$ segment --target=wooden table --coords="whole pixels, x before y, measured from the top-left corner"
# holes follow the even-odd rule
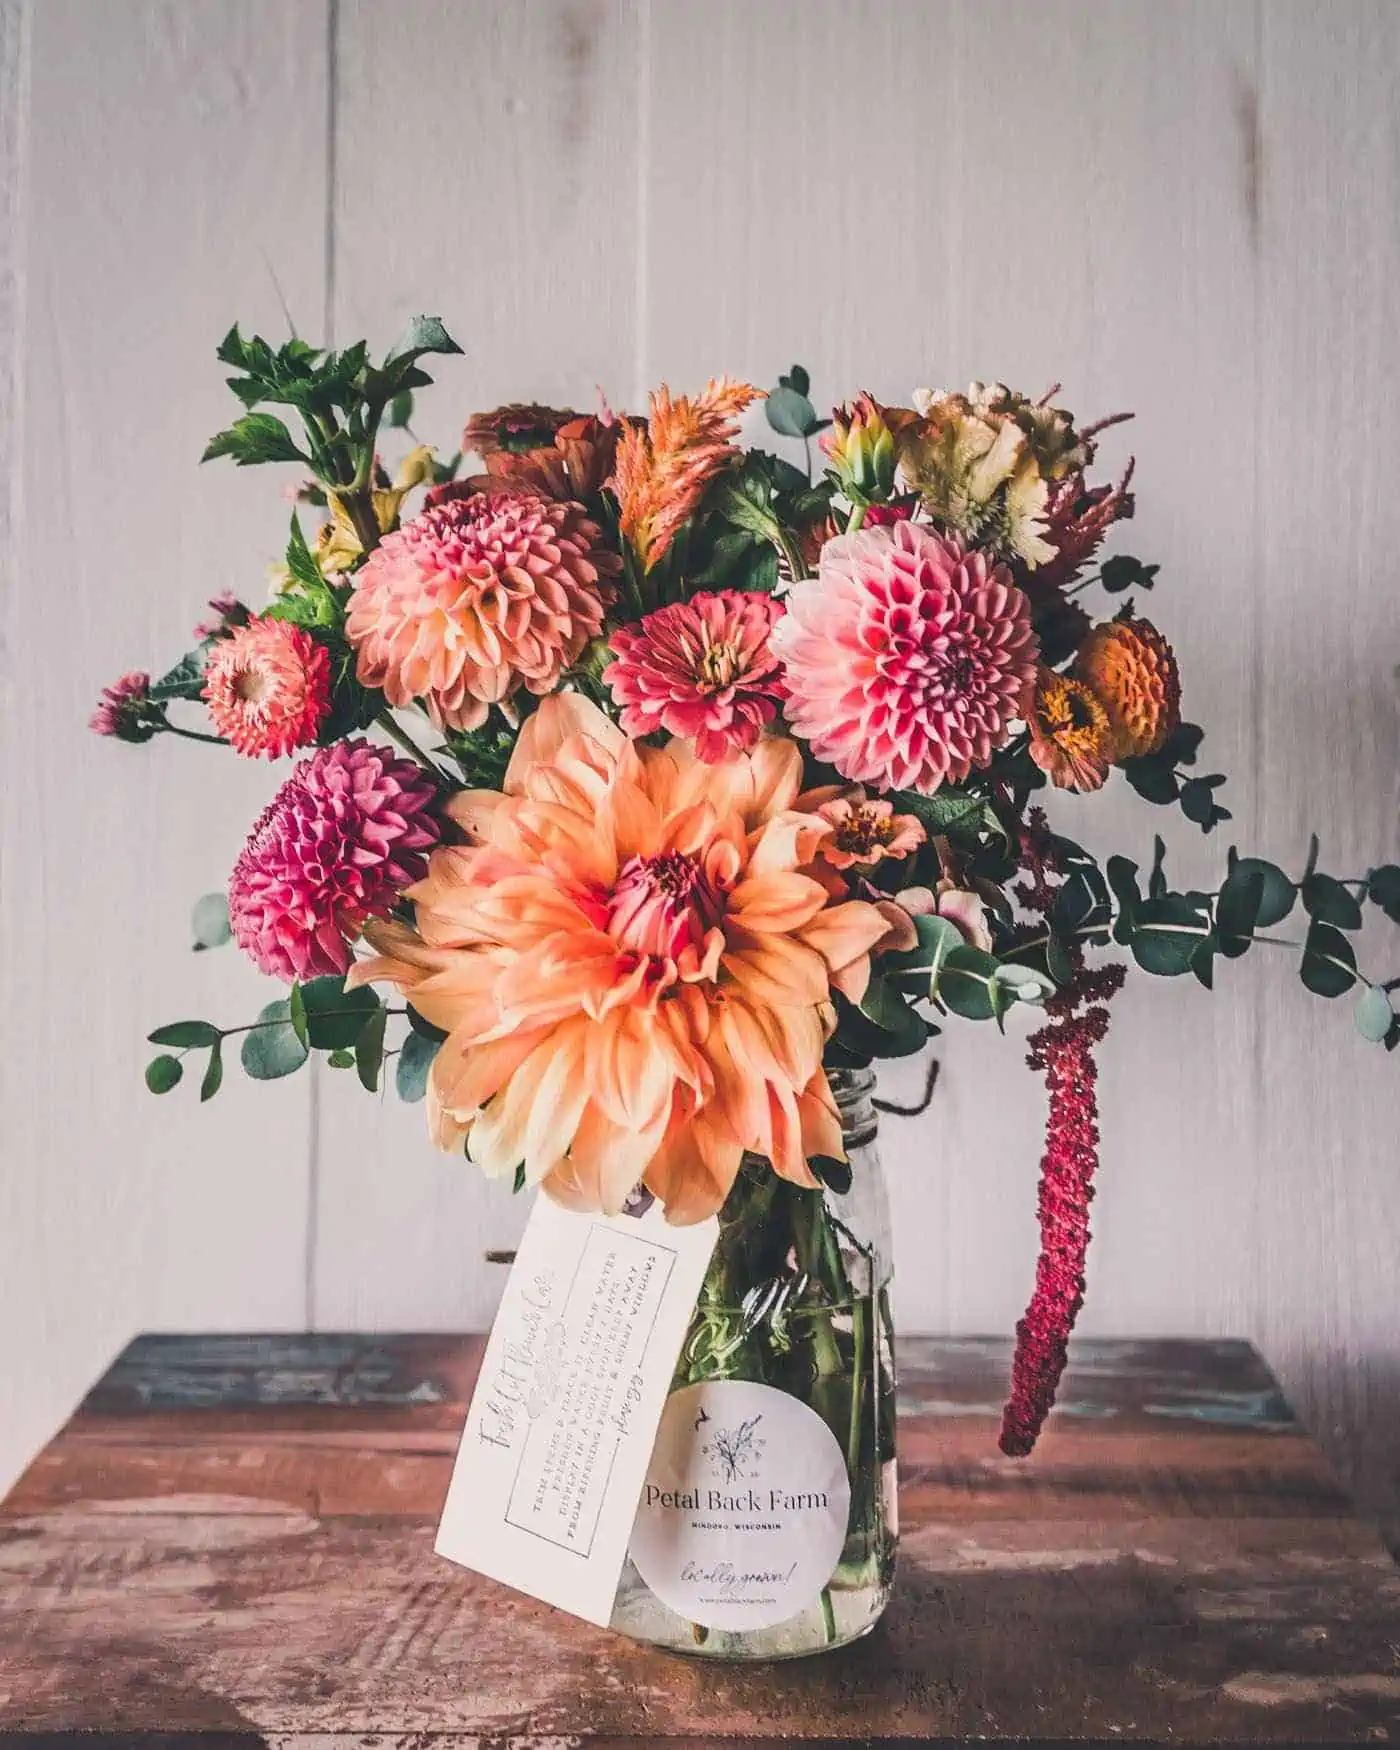
[[[914,1743],[982,1737],[1113,1741],[1375,1741],[1400,1736],[1400,1574],[1298,1426],[1259,1355],[1241,1342],[1091,1342],[1078,1344],[1057,1421],[1032,1462],[1005,1461],[995,1452],[996,1408],[1009,1357],[1002,1341],[905,1341],[901,1351],[902,1552],[896,1597],[876,1634],[852,1648],[794,1665],[719,1668],[651,1653],[453,1567],[432,1554],[433,1529],[481,1348],[476,1337],[320,1335],[306,1337],[160,1336],[134,1342],[0,1508],[0,1746],[62,1742],[156,1744],[397,1747],[755,1744],[786,1736],[830,1743]]]

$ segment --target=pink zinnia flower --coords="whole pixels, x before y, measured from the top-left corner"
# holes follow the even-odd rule
[[[256,824],[236,864],[229,885],[229,918],[238,943],[263,970],[287,981],[344,972],[351,962],[350,946],[369,917],[386,917],[404,889],[427,871],[425,852],[439,839],[439,826],[430,811],[437,793],[433,782],[417,765],[359,737],[320,750],[297,764]]]
[[[154,728],[143,721],[151,680],[149,673],[133,671],[123,675],[103,691],[97,707],[89,721],[89,727],[94,733],[135,742],[147,740],[155,733]]]
[[[312,743],[329,709],[329,657],[304,628],[277,619],[254,618],[214,644],[206,662],[204,697],[216,728],[241,755],[274,758]]]
[[[787,597],[788,612],[771,634],[790,693],[786,716],[816,754],[850,779],[885,788],[912,788],[926,795],[984,765],[1008,737],[1012,721],[1023,717],[1039,654],[1027,601],[1006,567],[924,526],[906,521],[835,538],[823,548],[818,577],[796,583]]]
[[[445,487],[439,501],[381,542],[357,574],[346,621],[347,636],[358,652],[358,679],[401,707],[421,699],[439,728],[469,730],[482,725],[492,704],[505,702],[520,688],[547,695],[602,627],[604,607],[615,598],[609,578],[620,569],[620,557],[604,549],[602,531],[576,503],[556,503],[522,490],[463,491]]]
[[[885,858],[901,859],[917,850],[926,840],[926,830],[915,816],[895,813],[892,804],[884,798],[868,799],[860,792],[828,795],[815,804],[815,813],[830,823],[833,830],[821,843],[819,857],[834,869],[871,868]],[[823,793],[812,792],[812,799]]]
[[[636,626],[620,628],[610,639],[615,658],[601,676],[621,708],[621,723],[628,735],[639,736],[660,730],[693,739],[700,759],[714,764],[732,752],[753,749],[765,725],[775,719],[785,692],[769,638],[784,609],[769,596],[730,590],[701,594],[649,614]]]

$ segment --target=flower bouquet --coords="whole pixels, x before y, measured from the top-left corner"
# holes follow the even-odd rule
[[[764,1657],[840,1643],[870,1628],[891,1586],[897,1530],[889,1224],[876,1158],[873,1064],[920,1051],[948,1017],[997,1025],[1018,1005],[1039,1011],[1028,1052],[1050,1095],[1040,1188],[1041,1260],[1017,1341],[1000,1445],[1028,1454],[1050,1409],[1081,1297],[1097,1142],[1094,1053],[1127,965],[1204,984],[1288,919],[1304,987],[1351,1003],[1365,1039],[1396,1048],[1395,979],[1363,974],[1354,943],[1368,909],[1400,924],[1400,866],[1339,878],[1321,870],[1315,840],[1297,874],[1230,850],[1213,891],[1173,888],[1159,839],[1149,863],[1097,858],[1050,823],[1043,801],[1120,782],[1209,832],[1228,818],[1218,773],[1203,773],[1172,647],[1136,603],[1155,588],[1158,567],[1102,547],[1133,510],[1131,461],[1115,480],[1093,472],[1107,430],[992,383],[885,407],[866,394],[821,419],[798,366],[768,391],[720,378],[692,398],[657,389],[645,417],[516,405],[473,416],[449,461],[411,442],[412,397],[429,382],[424,360],[459,351],[436,319],[420,318],[385,359],[229,335],[218,350],[244,411],[205,454],[296,470],[290,540],[266,605],[219,598],[190,652],[158,680],[130,673],[105,693],[92,727],[132,743],[177,733],[252,757],[296,756],[219,895],[195,908],[199,945],[231,938],[286,990],[243,1027],[187,1020],[155,1030],[148,1087],[169,1093],[192,1054],[203,1063],[201,1099],[216,1095],[231,1034],[250,1077],[291,1075],[315,1055],[426,1106],[431,1136],[493,1175],[575,1210],[617,1212],[658,1202],[670,1224],[716,1223],[714,1247],[672,1380],[613,1620],[632,1634],[699,1653]],[[781,454],[737,442],[741,415],[761,401]],[[699,1501],[709,1510],[676,1542],[647,1509]],[[406,452],[392,475],[380,455],[394,433]],[[780,1447],[787,1482],[761,1487]]]

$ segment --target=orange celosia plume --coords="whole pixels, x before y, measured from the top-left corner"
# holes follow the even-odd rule
[[[646,430],[628,423],[619,438],[613,484],[620,508],[620,528],[645,570],[650,571],[665,554],[682,524],[690,517],[707,485],[736,453],[732,444],[739,414],[764,392],[724,377],[710,380],[701,396],[672,398],[664,383],[650,397],[650,420]]]
[[[722,1206],[746,1150],[768,1157],[779,1175],[811,1188],[810,1156],[844,1156],[839,1117],[821,1062],[832,1020],[831,989],[859,998],[869,977],[869,952],[888,927],[876,908],[858,900],[835,904],[821,883],[802,873],[831,824],[797,807],[802,763],[796,744],[775,737],[717,764],[702,764],[682,741],[660,749],[629,741],[598,708],[575,694],[553,694],[525,724],[502,792],[463,792],[448,809],[474,842],[435,852],[427,878],[411,889],[418,927],[381,923],[366,931],[379,956],[354,968],[350,983],[386,979],[398,985],[420,1013],[447,1033],[429,1079],[430,1124],[443,1147],[467,1137],[468,1154],[493,1176],[523,1171],[565,1204],[614,1211],[644,1181],[676,1223],[698,1221]]]

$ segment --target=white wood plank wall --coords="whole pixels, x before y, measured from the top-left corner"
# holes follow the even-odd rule
[[[1056,378],[1082,415],[1134,407],[1141,418],[1107,454],[1139,456],[1137,549],[1164,565],[1154,611],[1177,645],[1213,761],[1229,768],[1239,842],[1296,863],[1311,826],[1346,869],[1399,852],[1400,512],[1388,430],[1400,397],[1400,7],[1391,0],[992,0],[0,0],[0,558],[4,779],[0,1212],[0,1487],[138,1327],[480,1326],[500,1286],[481,1254],[516,1234],[521,1209],[421,1141],[421,1115],[308,1080],[253,1090],[235,1075],[213,1109],[144,1095],[142,1033],[175,1013],[251,1011],[259,981],[228,955],[188,955],[187,901],[220,882],[273,775],[176,745],[143,752],[92,741],[83,725],[99,687],[124,668],[179,648],[205,597],[226,586],[256,595],[286,514],[270,478],[195,464],[226,406],[212,347],[230,321],[386,342],[409,312],[439,309],[467,349],[422,409],[425,434],[450,445],[465,413],[507,397],[635,404],[659,377],[689,388],[721,368],[767,382],[796,357],[828,397],[996,375],[1035,391]],[[1251,1335],[1367,1500],[1384,1508],[1400,1493],[1400,1069],[1295,985],[1291,967],[1245,964],[1214,995],[1139,981],[1122,1001],[1105,1058],[1104,1163],[1086,1330]],[[937,1105],[920,1123],[889,1127],[886,1149],[905,1254],[897,1308],[908,1329],[1010,1330],[1030,1284],[1041,1098],[1015,1044],[975,1030],[947,1038]],[[1165,817],[1123,797],[1061,811],[1096,842],[1144,852]],[[1205,878],[1226,844],[1168,824],[1182,873]]]

